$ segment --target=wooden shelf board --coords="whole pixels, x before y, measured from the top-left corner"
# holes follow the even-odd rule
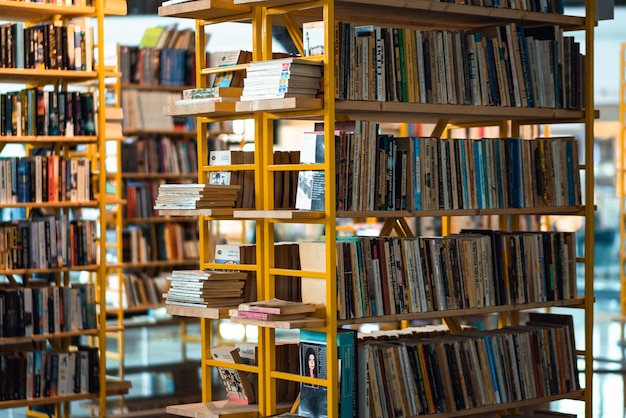
[[[216,319],[227,318],[229,317],[228,313],[230,309],[237,308],[232,306],[228,307],[214,308],[208,308],[192,307],[173,305],[167,305],[167,313],[171,315],[190,317],[199,318]]]
[[[537,303],[521,304],[514,304],[499,306],[493,306],[481,308],[456,309],[402,314],[388,315],[376,317],[367,317],[343,320],[343,319],[337,320],[338,325],[342,325],[377,322],[394,322],[403,320],[422,319],[433,319],[445,317],[465,317],[485,315],[493,313],[517,311],[553,307],[584,307],[584,296],[572,299]]]
[[[140,224],[151,223],[189,222],[193,222],[197,221],[197,216],[182,216],[178,215],[174,217],[169,217],[164,214],[161,216],[150,217],[144,218],[128,218],[124,219],[124,225]]]
[[[193,103],[178,105],[163,106],[163,112],[165,116],[210,116],[231,115],[235,113],[235,102],[229,102],[218,103],[210,102],[203,102],[201,103]]]
[[[194,180],[197,179],[197,173],[142,173],[138,172],[134,173],[123,172],[121,175],[123,179],[167,179],[171,180],[180,179],[190,179]]]
[[[258,405],[242,405],[236,404],[226,401],[213,401],[215,402],[186,404],[166,406],[166,411],[171,414],[182,416],[200,418],[222,418],[231,417],[236,418],[259,417]],[[294,405],[290,402],[280,402],[276,404],[276,412],[281,413],[288,412]]]
[[[0,401],[0,409],[5,409],[39,405],[50,404],[58,404],[73,401],[93,398],[97,398],[98,394],[75,394],[71,395],[67,395],[51,397],[44,397],[27,399],[4,401]]]
[[[233,217],[241,219],[290,219],[294,220],[299,219],[321,219],[325,216],[323,211],[309,211],[293,209],[259,210],[249,209],[241,209],[237,210],[234,210]]]
[[[95,14],[95,7],[89,6],[58,6],[53,4],[35,3],[30,3],[11,1],[0,1],[0,14],[3,20],[12,21],[48,21],[53,20],[54,16],[59,15],[68,17],[77,16],[91,15]]]
[[[158,211],[159,215],[166,216],[177,216],[188,217],[205,216],[209,217],[226,216],[233,216],[234,208],[208,208],[206,209],[159,209]]]
[[[100,267],[96,265],[86,265],[84,266],[74,266],[54,268],[37,268],[15,269],[0,269],[0,275],[13,275],[17,274],[22,275],[31,275],[37,273],[52,273],[72,271],[95,271]]]
[[[98,139],[96,136],[76,136],[72,137],[68,136],[2,136],[0,139],[0,143],[14,143],[21,144],[25,143],[32,144],[50,144],[54,143],[73,144],[71,143],[80,144],[96,143]]]
[[[197,0],[158,8],[158,16],[196,19],[207,20],[242,14],[251,12],[251,6],[235,5],[232,0]]]
[[[324,326],[326,322],[325,319],[312,317],[288,321],[265,321],[246,318],[231,317],[231,322],[249,325],[280,329],[291,329],[312,328]]]
[[[125,83],[121,83],[119,87],[123,90],[142,90],[159,91],[178,92],[182,92],[182,90],[187,89],[195,88],[195,86],[174,86],[155,84],[143,84]]]
[[[181,416],[199,418],[224,418],[228,417],[245,418],[255,418],[260,416],[257,404],[247,405],[236,404],[228,401],[216,401],[212,402],[187,404],[166,406],[166,412],[168,413]]]
[[[402,0],[393,0],[389,2],[382,3],[377,0],[336,0],[335,5],[335,16],[336,20],[368,24],[375,20],[379,25],[430,28],[440,28],[444,26],[448,28],[467,29],[490,25],[495,21],[507,23],[516,22],[527,26],[556,24],[570,30],[575,28],[582,29],[585,21],[584,17],[490,7],[486,7],[442,2],[432,2],[428,0],[419,0],[407,2]],[[235,4],[240,5],[274,7],[311,2],[304,0],[235,0]],[[292,11],[292,15],[300,20],[321,20],[320,8]]]
[[[107,396],[118,395],[123,395],[127,394],[129,390],[132,386],[132,382],[127,380],[122,380],[118,378],[111,376],[106,376],[106,390]]]
[[[270,111],[307,110],[318,109],[322,109],[323,105],[323,98],[313,98],[291,97],[291,98],[244,101],[236,102],[235,108],[237,112],[241,112]]]
[[[449,119],[451,123],[481,123],[482,125],[503,120],[511,120],[529,123],[541,120],[551,119],[551,123],[566,122],[579,122],[583,120],[585,113],[581,110],[576,110],[545,108],[529,108],[486,106],[472,106],[394,102],[382,102],[347,100],[336,101],[336,109],[338,114],[354,118],[373,119],[387,121],[404,122],[418,120],[422,122],[435,122],[441,119]]]
[[[172,136],[182,136],[195,138],[198,132],[194,131],[185,131],[173,129],[174,130],[158,130],[136,129],[131,130],[123,130],[124,135],[129,136],[157,135]]]
[[[58,70],[24,69],[0,68],[0,79],[5,83],[15,83],[26,84],[31,83],[36,79],[38,83],[42,83],[48,84],[61,79],[70,83],[90,81],[97,77],[97,72],[93,71],[88,72],[84,71]],[[24,5],[33,3],[15,2]]]
[[[97,335],[98,331],[97,329],[88,329],[86,330],[81,330],[69,331],[54,333],[36,334],[28,336],[10,337],[0,337],[0,343],[5,343],[9,342],[13,343],[23,341],[45,340],[79,336],[88,335]]]
[[[178,260],[158,261],[136,262],[127,262],[112,264],[108,264],[109,267],[136,268],[159,267],[189,266],[198,264],[198,259],[190,259],[188,260]]]

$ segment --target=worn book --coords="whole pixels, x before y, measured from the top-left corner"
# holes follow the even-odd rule
[[[234,369],[223,367],[217,367],[222,384],[226,392],[227,399],[231,402],[241,404],[250,404],[255,403],[255,395],[250,380],[245,372]],[[210,348],[211,357],[215,360],[239,364],[243,363],[237,348],[229,346],[216,346]]]

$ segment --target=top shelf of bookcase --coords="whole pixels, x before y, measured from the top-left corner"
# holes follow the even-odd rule
[[[526,27],[541,26],[553,24],[568,30],[583,29],[585,22],[585,17],[495,7],[490,7],[423,0],[410,1],[392,0],[382,3],[377,0],[335,0],[335,20],[366,24],[388,25],[421,28],[443,28],[471,29],[493,25],[495,21],[499,25],[510,23],[522,24]],[[310,7],[315,3],[308,1],[292,0],[198,0],[159,8],[159,16],[167,16],[200,19],[211,19],[250,13],[252,5],[285,10],[269,11],[273,14],[278,14],[288,10],[292,16],[298,16],[302,20],[322,20],[320,7]],[[302,9],[296,10],[298,4],[307,4]]]
[[[158,16],[207,20],[221,18],[242,14],[251,13],[252,7],[245,5],[235,5],[232,0],[196,0],[172,5],[159,7],[158,12]]]
[[[21,1],[0,1],[0,14],[3,20],[12,21],[27,21],[31,22],[42,21],[50,21],[56,16],[68,17],[69,18],[74,17],[95,15],[97,9],[92,6],[59,6],[54,4],[44,3],[29,3]]]

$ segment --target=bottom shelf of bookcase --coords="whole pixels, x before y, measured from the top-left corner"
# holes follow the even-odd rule
[[[259,417],[258,404],[252,404],[246,405],[238,404],[225,400],[202,403],[196,403],[166,406],[166,412],[170,414],[187,417],[202,418],[254,418]],[[289,411],[291,407],[291,403],[279,403],[277,406],[277,412],[280,413]]]
[[[449,413],[441,413],[426,415],[431,418],[447,418],[467,416],[477,416],[475,417],[489,416],[493,413],[506,410],[513,410],[518,408],[535,407],[541,404],[545,404],[556,401],[566,399],[583,400],[585,391],[582,389],[580,390],[547,397],[537,398],[520,401],[496,404],[469,409],[461,410]]]

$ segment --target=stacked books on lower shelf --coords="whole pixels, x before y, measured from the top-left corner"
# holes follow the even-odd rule
[[[243,301],[243,296],[247,273],[243,272],[215,271],[211,270],[174,270],[169,278],[170,284],[168,292],[162,295],[166,300],[166,304],[184,306],[205,308],[210,307],[222,307],[235,306]]]
[[[166,209],[194,209],[217,208],[230,208],[234,207],[239,191],[239,186],[195,184],[160,184],[158,191],[158,195],[156,199],[154,208],[155,210]]]
[[[275,298],[270,300],[244,303],[239,304],[238,309],[232,309],[228,312],[231,317],[265,321],[287,321],[305,319],[316,311],[316,304],[284,300]]]

